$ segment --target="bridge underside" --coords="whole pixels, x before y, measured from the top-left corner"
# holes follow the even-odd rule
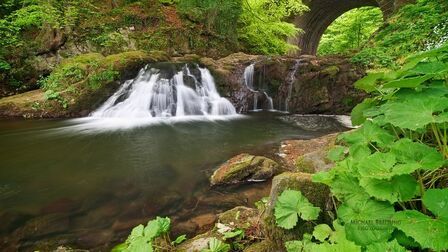
[[[394,1],[395,0],[308,0],[303,2],[308,5],[310,9],[310,11],[301,16],[293,18],[293,21],[296,26],[302,29],[304,33],[295,38],[290,38],[289,43],[298,45],[301,50],[298,54],[306,54],[315,55],[321,38],[324,32],[333,21],[344,13],[352,9],[367,6],[380,7],[386,17],[392,13],[396,7]]]

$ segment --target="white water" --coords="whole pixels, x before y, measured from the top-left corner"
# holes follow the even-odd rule
[[[126,81],[115,94],[114,94],[98,109],[91,114],[90,118],[132,118],[136,119],[173,117],[180,118],[192,116],[210,116],[214,117],[236,115],[236,111],[233,105],[226,99],[220,96],[216,88],[214,80],[208,69],[196,66],[200,72],[200,81],[192,74],[189,66],[185,65],[182,71],[177,72],[171,79],[163,78],[161,70],[148,66],[141,70],[135,79]],[[191,78],[194,83],[194,88],[186,85],[184,81],[185,78]]]
[[[246,86],[254,95],[253,111],[257,111],[258,109],[258,97],[260,94],[260,91],[256,90],[254,86],[254,77],[255,63],[251,64],[245,68],[244,75],[244,81]],[[274,110],[273,101],[272,97],[271,97],[264,91],[261,92],[265,97],[267,102],[267,109],[271,111]]]
[[[295,75],[298,70],[301,60],[296,60],[296,61],[291,72],[289,73],[287,77],[288,91],[287,96],[285,100],[285,107],[284,111],[287,112],[289,112],[289,103],[291,98],[293,85],[296,79]]]

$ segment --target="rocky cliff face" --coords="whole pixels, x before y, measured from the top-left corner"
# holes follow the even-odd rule
[[[222,95],[228,97],[236,107],[238,111],[243,113],[255,109],[269,109],[268,97],[272,98],[273,109],[293,113],[345,114],[350,112],[352,108],[364,98],[365,94],[354,88],[353,83],[365,75],[364,70],[350,63],[349,59],[342,57],[328,57],[320,58],[304,55],[297,58],[275,57],[255,56],[238,53],[219,60],[214,60],[207,58],[197,59],[200,63],[205,65],[213,71]],[[254,71],[253,90],[259,91],[257,96],[244,84],[244,69],[255,62]],[[257,107],[253,107],[256,99]]]
[[[114,80],[121,80],[132,78],[138,68],[149,62],[193,62],[208,67],[214,76],[220,94],[230,100],[240,114],[256,109],[273,109],[292,113],[311,114],[342,114],[349,113],[353,107],[363,99],[365,95],[353,87],[354,82],[365,74],[363,70],[351,64],[348,59],[339,57],[318,58],[311,56],[302,56],[298,58],[274,57],[261,56],[238,53],[216,60],[195,55],[187,55],[180,57],[170,58],[166,56],[153,58],[154,53],[136,52],[112,55],[105,58],[98,54],[98,62],[119,62],[118,66],[113,65],[112,69],[119,74]],[[61,78],[59,71],[55,70],[53,74],[60,79],[57,101],[51,100],[41,91],[33,91],[0,99],[0,116],[49,117],[75,117],[85,115],[97,108],[119,85],[106,85],[109,81],[105,80],[95,87],[94,92],[81,84],[92,75],[89,71],[78,80],[71,83],[69,78]],[[249,86],[245,81],[244,73],[247,67],[254,63],[252,70],[252,81]],[[67,87],[84,90],[89,92],[65,92]],[[91,58],[93,54],[83,54],[75,59]],[[128,58],[134,54],[139,64]],[[95,69],[88,63],[86,69]],[[65,69],[63,65],[57,69]]]

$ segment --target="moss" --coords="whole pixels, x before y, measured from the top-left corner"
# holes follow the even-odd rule
[[[92,53],[84,54],[65,60],[44,80],[43,91],[41,90],[3,99],[0,99],[0,106],[11,111],[0,113],[0,116],[8,116],[8,114],[14,116],[23,114],[32,117],[61,117],[78,115],[87,113],[101,104],[117,88],[120,81],[134,77],[140,68],[149,63],[169,60],[165,53],[157,51],[150,52],[140,51],[130,51],[105,57],[97,53]]]
[[[263,241],[256,243],[253,244],[243,250],[245,252],[276,252],[279,250],[274,246],[276,245],[272,244],[269,240],[263,240]]]
[[[276,176],[273,180],[269,203],[267,208],[263,217],[264,227],[264,232],[269,240],[271,242],[280,250],[284,250],[284,243],[287,241],[297,239],[302,239],[304,233],[312,233],[315,223],[330,223],[332,219],[325,213],[330,209],[327,209],[327,203],[330,197],[329,188],[325,185],[311,182],[311,174],[301,173],[286,172]],[[274,214],[275,205],[278,197],[285,189],[299,190],[313,205],[321,208],[321,212],[317,221],[313,222],[307,222],[300,219],[298,223],[293,229],[287,230],[277,227]]]
[[[295,162],[295,165],[298,172],[310,173],[314,173],[315,171],[315,169],[313,163],[310,161],[305,159],[304,156],[301,156],[297,158]]]
[[[321,74],[325,75],[329,75],[331,77],[335,77],[340,71],[339,67],[337,66],[330,66],[326,68],[321,71]]]

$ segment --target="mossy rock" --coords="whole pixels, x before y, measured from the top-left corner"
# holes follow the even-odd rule
[[[251,245],[244,249],[243,252],[278,252],[278,249],[274,246],[276,245],[272,244],[269,240],[264,240],[259,242],[258,242]]]
[[[263,216],[264,228],[264,232],[269,241],[276,247],[277,251],[284,251],[284,243],[291,240],[302,239],[304,233],[312,233],[315,223],[331,223],[331,219],[327,212],[331,210],[331,208],[326,206],[331,206],[330,201],[330,193],[329,188],[325,185],[311,182],[311,174],[305,173],[300,173],[286,172],[277,176],[273,179],[270,197],[266,210]],[[286,189],[299,190],[314,206],[322,208],[318,219],[314,222],[309,222],[299,219],[298,223],[293,229],[289,230],[284,229],[277,226],[274,214],[274,211],[278,196]]]
[[[244,229],[257,225],[257,221],[259,216],[259,212],[257,209],[240,206],[239,206],[218,215],[218,222],[227,225],[229,225],[235,228]]]
[[[296,169],[297,172],[314,173],[318,172],[327,171],[333,167],[334,163],[327,158],[328,150],[327,148],[320,150],[304,154],[304,155],[297,158],[295,163]]]
[[[340,68],[337,66],[330,66],[328,67],[327,67],[320,72],[320,73],[324,75],[328,75],[332,77],[334,77],[340,72]]]
[[[198,235],[191,239],[189,239],[177,247],[176,247],[174,251],[179,252],[200,252],[203,250],[208,248],[208,245],[210,241],[214,238],[219,239],[218,235],[214,235],[212,231],[202,234]]]
[[[271,177],[276,174],[279,170],[279,165],[274,161],[265,157],[259,156],[255,156],[248,154],[241,154],[232,158],[220,166],[213,174],[210,179],[211,185],[215,185],[234,184],[248,181],[252,181],[265,180]]]

